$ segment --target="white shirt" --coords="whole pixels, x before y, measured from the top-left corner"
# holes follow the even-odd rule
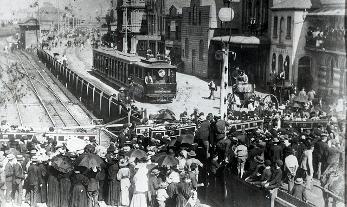
[[[298,161],[296,157],[297,156],[292,155],[288,155],[285,159],[285,165],[288,169],[290,172],[295,173],[298,168]]]

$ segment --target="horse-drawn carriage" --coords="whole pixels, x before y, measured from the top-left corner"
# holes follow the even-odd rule
[[[246,83],[238,83],[228,87],[228,93],[227,97],[228,103],[228,109],[233,110],[245,108],[248,108],[249,104],[252,104],[254,108],[255,107],[259,104],[263,104],[264,105],[264,109],[271,109],[273,108],[278,109],[278,100],[274,95],[270,94],[266,95],[262,97],[255,94],[255,84]]]

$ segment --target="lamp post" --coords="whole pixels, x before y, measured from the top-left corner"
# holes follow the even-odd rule
[[[223,42],[223,49],[218,51],[217,52],[217,53],[221,53],[223,58],[223,64],[221,74],[221,79],[220,100],[220,114],[222,119],[225,119],[227,112],[227,105],[228,107],[227,99],[228,77],[228,73],[229,67],[228,69],[229,51],[229,43],[228,41],[225,45]],[[229,7],[225,8],[221,8],[218,14],[219,19],[224,23],[225,22],[231,22],[234,17],[234,11]],[[229,35],[231,35],[231,32],[229,32]]]

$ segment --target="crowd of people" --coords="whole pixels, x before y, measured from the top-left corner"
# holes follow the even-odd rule
[[[312,129],[302,130],[293,127],[281,128],[278,123],[270,121],[257,129],[246,131],[238,131],[218,115],[200,113],[196,110],[192,115],[191,121],[197,123],[197,128],[193,144],[184,144],[177,142],[172,142],[174,138],[166,135],[162,136],[150,137],[148,132],[136,136],[131,127],[126,126],[118,136],[111,139],[110,144],[105,153],[100,152],[94,139],[82,151],[69,151],[65,145],[58,146],[55,140],[48,139],[44,141],[35,139],[17,141],[13,139],[3,145],[0,154],[0,197],[1,207],[5,202],[21,204],[26,202],[35,207],[39,203],[46,203],[48,207],[73,206],[73,207],[96,206],[102,201],[111,206],[129,206],[133,207],[152,206],[174,206],[178,207],[195,206],[201,206],[197,192],[212,180],[222,176],[226,169],[247,182],[268,190],[284,188],[284,184],[288,184],[286,188],[289,193],[296,197],[305,201],[310,201],[308,190],[312,189],[312,179],[317,178],[325,189],[343,198],[344,129],[331,122],[326,125],[318,125]],[[329,194],[325,194],[328,203]]]
[[[310,26],[308,29],[307,36],[307,43],[316,47],[319,48],[335,47],[339,47],[339,43],[344,40],[346,33],[346,32],[345,28],[341,27],[334,28],[333,26],[328,26],[328,25],[323,28],[318,26],[319,27],[314,27]]]

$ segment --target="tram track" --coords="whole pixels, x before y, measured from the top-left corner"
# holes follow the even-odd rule
[[[20,62],[20,66],[23,70],[25,75],[27,76],[35,94],[52,124],[55,127],[80,126],[81,124],[68,107],[51,86],[54,82],[49,83],[49,77],[44,70],[40,70],[30,59],[28,55],[23,52],[19,52],[15,54]]]

